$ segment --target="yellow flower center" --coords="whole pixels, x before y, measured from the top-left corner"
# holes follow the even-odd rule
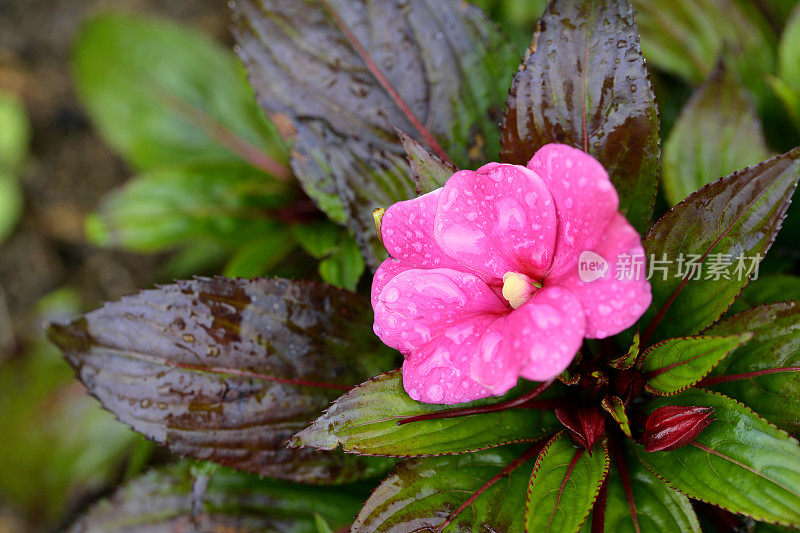
[[[508,301],[512,308],[517,309],[530,299],[536,290],[542,287],[542,284],[521,273],[515,272],[506,272],[503,277],[503,282],[502,295]]]

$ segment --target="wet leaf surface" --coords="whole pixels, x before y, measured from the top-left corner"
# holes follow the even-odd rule
[[[397,424],[401,419],[448,410],[453,406],[420,403],[410,398],[402,385],[401,371],[397,370],[382,375],[359,386],[341,397],[319,418],[309,427],[300,432],[291,442],[293,446],[311,446],[322,449],[334,449],[340,445],[346,451],[359,454],[405,456],[463,453],[518,442],[533,442],[558,428],[558,422],[551,410],[524,408],[507,410],[491,413]],[[518,387],[502,398],[471,402],[470,406],[486,405],[512,399],[524,393],[524,387]]]
[[[640,446],[636,446],[636,454],[645,467],[674,488],[689,496],[759,520],[795,526],[800,525],[800,473],[797,469],[800,459],[800,447],[795,439],[767,422],[745,406],[721,394],[695,389],[691,389],[675,396],[656,399],[648,405],[648,411],[666,405],[699,406],[714,408],[715,420],[697,436],[692,443],[672,451],[646,452]]]
[[[356,533],[396,531],[436,531],[461,506],[495,476],[525,452],[525,447],[514,446],[488,450],[471,454],[414,459],[403,462],[377,487],[362,509],[351,531]],[[482,493],[454,519],[445,531],[469,531],[475,533],[490,531],[522,531],[524,527],[524,509],[526,497],[526,489],[534,463],[533,457]]]
[[[500,33],[479,9],[458,0],[381,1],[305,0],[239,0],[233,5],[239,54],[246,66],[263,108],[279,122],[286,122],[288,135],[293,138],[292,167],[306,191],[333,220],[350,226],[374,269],[382,255],[371,217],[373,209],[414,197],[414,185],[395,127],[403,129],[439,156],[444,151],[457,165],[472,166],[495,158],[499,145],[497,125],[502,104],[517,58]]]
[[[653,91],[642,56],[632,9],[626,0],[576,1],[559,0],[550,3],[540,23],[529,53],[514,79],[503,124],[501,159],[506,162],[525,165],[539,148],[548,143],[564,143],[583,149],[602,163],[620,195],[620,208],[640,233],[648,229],[656,191],[660,149],[658,112]]]
[[[701,529],[689,499],[678,491],[673,490],[643,467],[632,453],[626,453],[625,458],[628,475],[633,496],[633,507],[628,501],[623,483],[617,468],[612,468],[609,474],[607,498],[605,512],[605,532],[628,533],[658,531],[674,531],[699,533]],[[634,525],[634,512],[637,525]]]
[[[648,377],[647,391],[659,395],[671,395],[686,389],[701,380],[721,361],[731,352],[747,342],[752,337],[747,332],[739,335],[721,336],[705,336],[671,339],[662,342],[648,349],[643,355],[642,369]]]
[[[796,301],[764,305],[731,317],[714,326],[709,332],[713,334],[728,334],[737,331],[750,331],[755,335],[750,342],[737,350],[711,373],[711,377],[757,372],[773,368],[800,366],[800,306]],[[716,385],[712,388],[743,402],[771,422],[788,431],[800,435],[800,371],[793,371],[759,375]]]
[[[528,489],[528,497],[525,511],[526,519],[526,531],[558,532],[563,531],[578,531],[589,514],[595,499],[609,468],[609,456],[607,444],[605,440],[597,444],[590,455],[587,450],[575,447],[566,432],[561,432],[548,443],[537,458]]]
[[[673,208],[652,227],[643,243],[649,261],[658,260],[658,270],[651,264],[654,275],[650,277],[653,299],[651,306],[642,319],[643,329],[642,338],[650,341],[697,333],[717,319],[733,302],[748,280],[748,271],[752,273],[753,260],[766,254],[780,228],[800,174],[800,149],[796,149],[715,181],[693,194]],[[731,264],[726,268],[728,280],[710,272],[710,263],[719,265],[729,260]],[[743,269],[738,275],[736,269],[740,262]]]
[[[122,421],[157,442],[168,446],[175,452],[274,477],[314,483],[339,483],[379,473],[386,463],[335,453],[285,449],[281,444],[304,426],[345,390],[393,364],[393,356],[372,333],[370,304],[364,297],[319,283],[276,279],[239,280],[198,278],[138,293],[91,312],[70,323],[50,325],[50,338],[60,347],[90,392]]]
[[[225,469],[219,469],[209,474],[193,472],[189,464],[183,463],[153,470],[121,487],[110,497],[92,506],[71,528],[72,533],[95,531],[208,531],[234,531],[238,532],[289,531],[300,533],[316,533],[315,514],[322,516],[337,528],[349,525],[359,508],[363,497],[360,491],[337,488],[310,487],[283,483]]]

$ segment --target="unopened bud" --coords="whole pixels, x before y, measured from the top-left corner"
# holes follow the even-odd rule
[[[645,423],[645,429],[642,440],[647,452],[672,450],[683,446],[694,440],[712,421],[713,409],[709,407],[689,406],[665,406],[657,409],[650,414]]]
[[[584,447],[591,454],[592,450],[597,442],[605,432],[605,418],[601,412],[595,408],[590,407],[588,408],[559,408],[555,409],[556,416],[569,431],[572,438],[578,445]]]
[[[373,211],[373,216],[379,241],[383,244],[382,229],[382,219],[386,211],[386,208],[375,208]]]

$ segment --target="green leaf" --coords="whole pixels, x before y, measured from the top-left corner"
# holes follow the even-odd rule
[[[744,79],[756,86],[762,73],[771,71],[774,64],[774,45],[775,37],[763,17],[751,3],[726,0],[632,0],[637,13],[637,20],[641,35],[642,45],[648,62],[665,71],[676,74],[693,83],[699,83],[706,79],[714,69],[721,54],[729,56],[736,72]]]
[[[16,226],[23,209],[24,200],[22,191],[15,176],[0,170],[0,244],[10,236]]]
[[[277,227],[273,232],[243,245],[237,249],[226,265],[223,274],[227,277],[236,277],[251,278],[264,275],[284,259],[295,247],[295,243],[289,233]]]
[[[651,268],[653,260],[664,261],[650,278],[653,300],[650,308],[643,318],[643,323],[649,325],[642,331],[643,342],[697,333],[713,322],[729,307],[746,283],[749,275],[769,248],[780,227],[800,175],[800,149],[796,149],[720,179],[695,192],[662,217],[649,232],[643,242]],[[707,279],[712,257],[718,266],[723,263],[727,255],[733,265],[726,271],[731,279]],[[696,267],[690,267],[688,261],[694,258]],[[737,273],[738,266],[744,267]]]
[[[319,269],[320,275],[324,281],[333,285],[354,291],[365,269],[365,262],[356,242],[343,228],[325,221],[293,225],[291,229],[292,235],[308,254],[320,260]]]
[[[335,453],[285,449],[282,442],[301,429],[343,391],[393,364],[394,355],[372,334],[372,312],[366,297],[314,282],[273,279],[240,280],[197,278],[122,298],[69,323],[50,325],[49,333],[92,394],[124,423],[176,452],[268,476],[314,483],[341,483],[378,473],[388,464]]]
[[[634,365],[640,354],[640,336],[638,330],[634,334],[633,338],[627,352],[624,355],[610,361],[608,364],[612,367],[619,370],[626,370],[630,368]]]
[[[447,410],[453,406],[420,403],[412,399],[403,388],[401,371],[397,370],[382,375],[364,383],[341,397],[319,418],[309,427],[298,433],[290,443],[294,447],[309,446],[330,451],[340,445],[347,452],[370,455],[411,456],[462,453],[518,442],[531,442],[541,438],[558,427],[559,423],[551,411],[530,408],[510,409],[492,413],[414,422],[398,425],[398,421],[405,418]],[[501,399],[484,400],[463,405],[475,406],[496,403],[519,396],[520,390],[514,389]]]
[[[255,102],[252,89],[247,84],[241,68],[231,54],[199,33],[167,22],[128,15],[114,14],[94,17],[79,32],[73,56],[74,76],[79,95],[104,138],[134,166],[140,169],[150,169],[165,165],[200,162],[243,161],[277,177],[289,178],[286,149],[272,124],[265,119]]]
[[[780,41],[778,53],[778,75],[791,89],[796,94],[800,94],[800,7],[795,7],[790,18],[786,24]]]
[[[800,277],[786,274],[771,274],[773,275],[760,276],[747,285],[728,311],[729,314],[738,313],[762,304],[793,300],[800,300]]]
[[[526,164],[537,150],[547,143],[565,143],[580,148],[598,159],[608,172],[620,196],[620,208],[635,227],[642,232],[648,228],[655,197],[660,149],[658,112],[653,91],[642,56],[632,9],[627,0],[556,0],[550,3],[541,20],[531,50],[514,79],[503,124],[501,157],[504,162]]]
[[[524,448],[515,446],[494,449],[463,455],[413,459],[403,462],[375,490],[365,504],[353,525],[352,531],[386,532],[393,531],[438,530],[449,518],[453,518],[445,532],[523,531],[524,527],[524,509],[526,498],[526,489],[534,463],[533,456],[526,458]],[[502,479],[497,476],[507,468],[512,467],[517,459],[526,459]],[[454,517],[450,516],[470,498],[475,498],[469,507]]]
[[[625,453],[625,460],[638,527],[634,525],[632,510],[625,493],[625,489],[617,467],[611,469],[608,478],[608,487],[604,523],[606,532],[622,533],[649,532],[661,531],[666,532],[700,533],[700,525],[690,502],[686,496],[672,489],[644,468],[632,453]]]
[[[623,401],[618,396],[607,396],[601,401],[601,405],[606,412],[616,421],[622,431],[628,438],[632,438],[630,424]]]
[[[338,248],[333,251],[331,256],[320,262],[319,271],[323,280],[332,285],[350,290],[355,292],[358,282],[366,269],[366,264],[356,241],[349,234],[344,232]]]
[[[646,374],[648,381],[646,389],[650,392],[659,395],[673,395],[686,389],[698,382],[704,377],[729,354],[752,338],[751,333],[741,333],[737,335],[721,336],[704,336],[669,339],[652,346],[643,355],[642,369]]]
[[[795,439],[771,425],[745,406],[721,394],[696,389],[692,389],[675,396],[656,399],[647,406],[648,412],[665,405],[704,406],[713,408],[716,419],[690,444],[672,451],[645,452],[641,446],[636,446],[636,454],[647,468],[674,488],[689,496],[759,520],[800,527],[800,471],[796,468],[800,461],[800,447]]]
[[[410,133],[441,157],[440,144],[456,165],[472,167],[494,157],[500,147],[496,124],[517,58],[503,36],[480,10],[459,0],[442,0],[399,3],[395,0],[358,1],[324,0],[239,0],[234,3],[235,33],[241,56],[250,73],[250,79],[267,113],[288,119],[294,131],[292,167],[307,193],[332,220],[349,226],[374,270],[384,254],[374,230],[372,210],[414,196],[414,185],[395,127]]]
[[[30,139],[30,124],[24,104],[12,93],[0,90],[0,173],[4,174],[16,172],[28,154]]]
[[[548,443],[537,458],[528,489],[528,497],[525,514],[527,531],[546,532],[578,531],[590,512],[598,492],[609,469],[609,459],[607,443],[603,440],[594,449],[591,456],[585,449],[575,447],[566,432],[562,431]]]
[[[800,305],[794,302],[764,305],[730,317],[709,330],[711,334],[731,334],[743,331],[751,331],[755,335],[748,344],[738,349],[731,357],[726,359],[712,372],[711,377],[743,374],[776,368],[800,366]],[[771,422],[788,431],[800,434],[800,371],[763,374],[714,385],[715,389],[743,402]]]
[[[397,130],[398,134],[406,152],[414,179],[415,191],[417,195],[422,195],[442,187],[445,183],[457,170],[455,166],[430,153],[419,143],[403,131]]]
[[[288,531],[299,533],[317,533],[316,516],[338,528],[349,526],[359,508],[362,497],[359,491],[294,485],[257,477],[223,468],[199,477],[192,474],[190,463],[184,462],[151,471],[119,488],[111,497],[96,504],[74,524],[73,529],[83,531],[235,531],[239,532]]]
[[[720,67],[694,94],[682,111],[664,147],[663,156],[663,180],[665,196],[671,205],[677,204],[688,195],[720,177],[724,176],[749,165],[757,163],[768,157],[769,153],[756,109],[747,92],[728,71]]]
[[[284,185],[264,174],[240,163],[180,166],[154,170],[139,176],[105,198],[97,212],[87,219],[87,235],[92,242],[105,246],[120,246],[137,252],[157,252],[185,245],[187,241],[212,241],[233,249],[266,235],[285,232],[284,225],[272,219],[270,211],[287,203],[291,195]]]

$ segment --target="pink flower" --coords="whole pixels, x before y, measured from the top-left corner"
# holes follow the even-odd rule
[[[387,344],[405,354],[403,385],[413,399],[428,403],[458,403],[506,393],[521,377],[541,382],[557,376],[569,365],[585,338],[603,338],[620,332],[637,321],[651,302],[650,287],[644,276],[644,253],[639,235],[618,210],[618,196],[603,167],[592,157],[567,145],[550,144],[540,149],[526,166],[490,163],[475,171],[456,171],[443,187],[418,198],[389,206],[382,219],[382,238],[391,257],[380,265],[373,280],[372,293],[376,334]]]

